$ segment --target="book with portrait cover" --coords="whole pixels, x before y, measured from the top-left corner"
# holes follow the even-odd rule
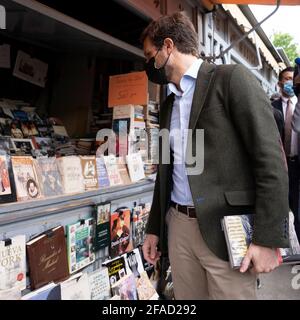
[[[243,215],[237,215],[225,216],[221,221],[222,226],[225,236],[228,252],[230,264],[233,269],[238,269],[241,265],[244,258],[247,252],[249,246],[252,240],[253,232],[253,228],[254,214],[245,214]],[[282,257],[282,262],[291,264],[296,263],[300,263],[300,248],[294,226],[294,220],[293,213],[289,211],[289,234],[290,248],[280,248],[279,250]]]
[[[62,182],[64,193],[66,194],[81,193],[85,191],[84,181],[82,173],[81,161],[79,157],[77,156],[64,156],[66,157],[61,157],[57,159],[58,166],[60,174],[62,178]]]
[[[13,173],[11,160],[10,153],[10,148],[9,144],[10,144],[9,138],[5,137],[0,137],[0,203],[16,202],[17,198],[16,195],[16,191]]]
[[[126,269],[126,273],[128,274],[133,273],[135,277],[135,278],[139,278],[144,271],[145,271],[142,259],[138,248],[135,248],[135,249],[122,255],[124,257]]]
[[[94,247],[94,251],[98,251],[104,248],[109,247],[110,243],[110,221],[111,207],[110,203],[103,203],[95,206],[94,209],[95,222],[96,226],[95,225]]]
[[[97,171],[98,179],[98,184],[99,188],[103,188],[111,186],[110,185],[110,183],[106,167],[104,161],[103,157],[102,156],[96,158]]]
[[[94,156],[80,156],[82,168],[82,172],[84,181],[85,190],[97,189],[98,187],[98,177],[97,172],[96,157]]]
[[[41,190],[35,168],[33,158],[28,156],[12,156],[11,158],[13,170],[15,185],[16,185],[17,199],[19,201],[23,201],[37,199],[41,198],[42,196]]]
[[[26,258],[25,235],[19,235],[17,236],[0,241],[0,291],[12,289],[20,290],[24,290],[26,287]]]
[[[31,289],[34,290],[39,288],[51,282],[58,282],[66,279],[69,276],[65,235],[63,226],[60,226],[50,229],[34,238],[26,244],[29,267]]]
[[[63,194],[62,180],[60,175],[55,157],[48,158],[39,158],[35,160],[36,170],[40,184],[41,188],[45,197],[58,196]]]
[[[73,224],[66,225],[67,243],[67,250],[69,270],[70,274],[71,274],[81,269],[95,261],[95,254],[93,250],[94,219],[88,218],[79,221]]]
[[[111,227],[110,231],[111,239],[111,243],[110,254],[112,258],[119,256],[123,254],[132,250],[133,249],[131,235],[131,213],[130,209],[120,209],[115,212],[111,213]]]

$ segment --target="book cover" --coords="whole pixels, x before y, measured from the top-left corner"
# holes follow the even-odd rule
[[[135,248],[134,250],[124,254],[123,256],[125,261],[126,271],[127,274],[129,274],[133,273],[135,277],[136,278],[140,277],[143,272],[145,271],[142,260],[140,254],[140,252],[138,248]]]
[[[128,169],[131,181],[133,182],[137,182],[138,181],[145,178],[144,168],[144,164],[140,153],[133,153],[135,154],[130,154],[126,156]]]
[[[51,157],[49,158],[40,158],[35,161],[36,169],[40,185],[42,188],[43,194],[45,197],[58,196],[63,194],[63,190],[62,181],[55,157]]]
[[[133,208],[132,226],[133,232],[132,231],[133,236],[133,239],[134,247],[138,247],[138,246],[143,244],[144,242],[145,237],[146,233],[146,228],[148,221],[149,216],[151,207],[151,203],[145,203],[147,204],[137,206]]]
[[[9,143],[5,137],[4,139],[0,139],[0,203],[4,203],[13,202],[17,200],[16,194],[16,190],[13,173],[11,158],[9,154]]]
[[[93,228],[94,220],[91,218],[81,220],[76,223],[67,225],[66,227],[67,239],[67,249],[68,257],[69,271],[71,274],[81,269],[95,261],[95,255],[93,251],[93,235],[94,231]]]
[[[132,245],[131,232],[130,209],[121,209],[111,214],[111,247],[110,254],[112,258],[119,256],[123,254],[132,250],[133,249]]]
[[[94,209],[96,226],[95,229],[94,246],[94,250],[97,251],[110,246],[110,221],[111,207],[110,203],[102,203],[104,204],[100,204],[96,205]]]
[[[136,278],[136,284],[138,296],[138,300],[158,300],[159,298],[159,296],[153,285],[150,280],[147,274],[148,273],[144,271],[140,276],[139,278]]]
[[[117,159],[119,174],[120,172],[121,179],[124,185],[126,185],[131,183],[131,180],[129,176],[128,169],[127,169],[125,161],[123,157],[118,157]]]
[[[26,287],[26,256],[25,239],[25,235],[20,235],[4,240],[0,241],[0,291],[15,288],[18,290],[24,290]]]
[[[221,220],[222,226],[225,236],[228,252],[230,264],[233,269],[238,269],[241,265],[244,258],[247,252],[249,246],[252,240],[253,230],[253,224],[254,216],[251,214],[247,214],[245,215],[240,215],[226,216]],[[289,228],[290,244],[294,244],[289,248],[283,249],[279,249],[282,256],[283,263],[300,263],[300,248],[295,231],[293,221],[293,215],[291,211],[289,214]]]
[[[106,267],[99,270],[97,270],[93,272],[88,275],[91,294],[91,300],[107,300],[111,298],[111,289],[110,285],[108,269]]]
[[[53,282],[46,285],[23,296],[22,296],[21,300],[43,300],[41,301],[48,300],[61,300],[61,289],[59,284],[54,284]]]
[[[85,190],[80,158],[76,156],[65,156],[67,157],[62,157],[57,159],[58,166],[60,174],[62,178],[62,182],[63,188],[65,194],[80,193],[84,192]]]
[[[118,169],[118,165],[117,158],[113,155],[108,155],[110,156],[105,156],[103,157],[105,165],[107,171],[110,184],[110,186],[115,186],[122,185],[123,183]]]
[[[38,179],[34,165],[33,158],[28,156],[12,156],[11,158],[15,183],[16,187],[17,195],[17,200],[22,201],[31,200],[41,198],[42,194],[41,193],[41,189],[39,184]]]
[[[90,290],[88,274],[86,273],[81,273],[81,272],[74,275],[65,281],[61,283],[60,282],[61,292],[61,300],[91,300],[91,292]]]
[[[39,288],[51,282],[58,282],[67,278],[69,274],[67,256],[65,235],[63,225],[47,230],[47,231],[31,240],[26,244],[29,267],[31,289],[34,290]]]
[[[131,275],[127,275],[122,278],[111,287],[113,296],[116,296],[114,295],[120,296],[121,300],[138,300],[136,283],[135,278],[133,274],[129,274]]]
[[[83,178],[84,180],[85,190],[97,189],[98,187],[98,180],[96,164],[96,157],[94,156],[80,156],[82,168]]]
[[[98,180],[98,184],[99,188],[103,188],[111,186],[110,185],[110,183],[106,167],[104,161],[105,160],[101,157],[97,157],[96,160],[97,170]]]
[[[129,117],[128,119],[123,119],[113,120],[113,123],[112,128],[116,136],[116,155],[119,156],[124,156],[128,154],[128,138],[130,130],[131,124]]]
[[[109,281],[111,286],[112,285],[126,275],[126,267],[125,260],[123,256],[119,257],[118,257],[112,260],[105,261],[103,264],[104,267],[107,267],[109,276]]]

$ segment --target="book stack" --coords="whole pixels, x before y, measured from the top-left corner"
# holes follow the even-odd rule
[[[90,155],[93,153],[91,152],[95,139],[74,139],[73,142],[75,146],[76,154],[79,155]]]
[[[147,130],[149,128],[159,128],[159,108],[157,103],[153,101],[149,101],[149,102],[145,108],[145,116]]]

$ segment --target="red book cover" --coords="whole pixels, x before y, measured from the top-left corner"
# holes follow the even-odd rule
[[[115,212],[111,214],[111,257],[113,258],[121,255],[132,250],[133,249],[131,235],[131,225],[130,216],[131,214],[130,209],[122,209]]]

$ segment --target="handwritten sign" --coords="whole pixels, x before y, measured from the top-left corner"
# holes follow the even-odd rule
[[[144,105],[148,103],[148,79],[145,70],[141,72],[136,72],[125,74],[111,76],[109,82],[109,89],[108,106],[111,107],[130,104],[139,105]]]

